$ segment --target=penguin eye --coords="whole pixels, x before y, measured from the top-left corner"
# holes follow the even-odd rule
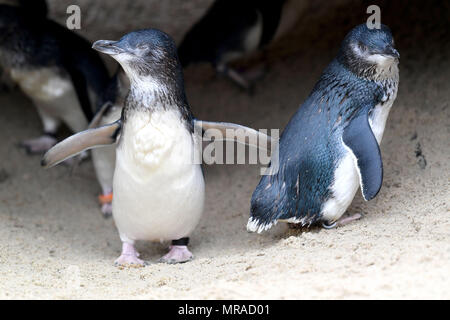
[[[359,41],[357,47],[358,45],[358,47],[362,52],[367,51],[367,46],[360,42]]]
[[[148,49],[146,48],[148,48],[146,44],[141,44],[136,47],[138,50],[142,50],[143,51]]]

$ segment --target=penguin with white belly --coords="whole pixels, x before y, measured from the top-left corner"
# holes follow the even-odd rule
[[[282,133],[279,144],[278,165],[274,174],[262,177],[252,196],[251,205],[251,214],[247,227],[249,231],[260,233],[271,228],[280,220],[304,227],[319,223],[326,228],[343,225],[361,217],[360,213],[344,219],[343,215],[351,203],[359,187],[366,202],[373,199],[381,189],[383,177],[383,167],[380,146],[388,115],[396,98],[399,82],[399,65],[400,54],[395,48],[392,33],[387,26],[381,25],[379,29],[371,29],[364,23],[349,31],[343,42],[337,56],[326,68],[309,96],[294,115]]]
[[[154,29],[147,29],[129,33],[117,41],[100,40],[94,43],[93,48],[111,56],[119,62],[130,80],[130,91],[126,99],[121,118],[114,123],[94,129],[87,130],[72,136],[56,145],[45,154],[41,164],[45,167],[49,167],[85,150],[98,146],[114,144],[118,140],[113,186],[114,191],[113,206],[113,216],[123,244],[121,256],[116,260],[115,265],[133,264],[142,266],[145,262],[140,259],[134,245],[136,240],[160,241],[171,240],[172,244],[168,253],[160,261],[170,263],[188,262],[193,256],[187,247],[190,235],[196,227],[203,212],[205,193],[205,186],[201,165],[194,161],[199,137],[193,127],[216,128],[223,132],[227,129],[244,129],[247,135],[265,139],[263,135],[252,129],[233,124],[198,121],[194,118],[186,99],[182,69],[173,40],[164,32]]]
[[[36,107],[43,124],[43,134],[36,138],[25,140],[20,144],[30,153],[41,153],[46,151],[57,142],[55,135],[62,122],[73,132],[78,132],[86,128],[98,106],[102,105],[101,97],[110,79],[108,72],[98,53],[90,49],[90,43],[80,36],[46,17],[46,3],[41,1],[18,1],[18,5],[0,4],[0,67],[8,78],[21,89],[24,94],[31,100]]]

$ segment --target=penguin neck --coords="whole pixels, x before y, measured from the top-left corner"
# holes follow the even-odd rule
[[[386,58],[380,55],[365,56],[354,48],[350,48],[347,46],[343,46],[338,54],[337,59],[343,66],[358,77],[367,80],[377,82],[398,82],[399,75],[398,62],[393,58]]]
[[[144,77],[130,77],[130,91],[127,100],[127,104],[130,108],[154,110],[172,108],[177,106],[182,98],[178,92],[169,86],[150,76]]]
[[[345,63],[346,67],[353,73],[357,76],[364,79],[371,81],[378,82],[398,82],[399,74],[398,64],[395,62],[379,64],[380,63],[370,63],[366,61],[360,61],[356,63]]]
[[[155,113],[169,111],[176,111],[180,114],[188,129],[192,131],[192,123],[193,115],[189,107],[184,91],[184,87],[176,84],[171,85],[163,84],[156,79],[149,77],[145,77],[136,78],[130,77],[130,90],[127,96],[125,104],[125,118],[129,114],[135,112],[148,112]]]

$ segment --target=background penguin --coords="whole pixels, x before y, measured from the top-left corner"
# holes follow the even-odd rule
[[[97,113],[89,126],[90,128],[94,128],[114,122],[120,119],[126,96],[129,91],[130,83],[123,69],[119,66],[118,70],[112,79],[105,93],[103,100],[106,104]],[[101,205],[101,211],[106,218],[112,214],[113,177],[114,173],[116,154],[115,145],[102,148],[96,148],[91,151],[93,163],[97,178],[103,192],[99,196],[99,201]]]
[[[74,132],[84,129],[92,118],[95,108],[103,103],[100,98],[107,86],[109,79],[108,72],[98,54],[90,48],[90,44],[81,37],[62,26],[21,6],[0,5],[0,66],[33,102],[37,109],[43,123],[44,133],[41,137],[25,141],[21,144],[31,153],[38,153],[46,150],[56,143],[55,133],[62,121]]]
[[[31,13],[35,15],[38,15],[42,17],[46,17],[48,14],[48,9],[47,2],[44,0],[0,0],[0,4],[4,4],[8,5],[17,6],[29,11]]]
[[[113,144],[118,139],[113,186],[114,193],[113,204],[113,216],[123,244],[122,254],[116,261],[116,265],[133,264],[144,265],[134,247],[135,240],[161,241],[172,240],[172,245],[168,254],[161,258],[162,262],[172,263],[185,262],[193,258],[187,247],[189,237],[198,223],[203,211],[205,187],[201,166],[193,161],[199,145],[201,149],[201,137],[195,134],[194,125],[203,129],[216,128],[222,132],[228,129],[245,129],[248,136],[258,139],[267,137],[251,129],[232,124],[207,122],[195,120],[186,99],[182,69],[177,56],[176,47],[173,41],[167,34],[155,29],[149,29],[129,33],[117,41],[98,40],[93,47],[97,50],[110,55],[120,63],[130,80],[130,91],[127,96],[121,119],[111,124],[79,133],[68,138],[55,146],[47,152],[42,161],[42,165],[48,167],[56,164],[84,150],[97,146]]]
[[[245,55],[269,43],[275,35],[280,22],[283,6],[286,0],[248,0],[244,1],[234,0],[216,0],[203,17],[188,31],[179,47],[179,57],[184,68],[191,63],[208,62],[220,73],[224,74],[244,89],[250,89],[250,83],[236,71],[228,67],[228,63]]]
[[[0,0],[0,5],[3,4],[18,6],[25,10],[28,10],[29,12],[33,12],[33,14],[38,15],[42,17],[46,17],[48,13],[48,9],[47,4],[45,0]],[[3,70],[0,65],[0,91],[7,91],[14,88],[14,82],[10,78],[8,73]]]
[[[365,24],[356,27],[345,38],[337,56],[325,70],[309,96],[290,121],[281,136],[279,146],[279,170],[274,174],[263,177],[254,192],[251,201],[251,214],[247,227],[249,231],[261,232],[268,229],[279,220],[304,225],[322,222],[324,226],[332,227],[342,216],[350,204],[359,186],[366,201],[370,200],[376,196],[382,185],[382,161],[379,147],[388,114],[397,94],[399,78],[398,63],[400,55],[394,48],[394,43],[389,27],[382,25],[380,30],[369,30]],[[339,220],[343,224],[359,216]]]

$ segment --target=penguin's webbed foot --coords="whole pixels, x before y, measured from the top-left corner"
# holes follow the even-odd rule
[[[345,217],[342,217],[333,223],[331,224],[322,223],[322,227],[326,229],[332,229],[338,227],[343,226],[357,220],[361,219],[363,216],[363,214],[359,213],[353,215]]]
[[[57,139],[51,135],[49,135],[45,134],[37,138],[26,140],[21,143],[20,146],[24,148],[28,154],[40,154],[45,152],[55,145],[57,143]]]
[[[147,265],[147,263],[143,260],[139,259],[139,254],[134,247],[134,245],[129,243],[123,243],[122,252],[119,258],[115,260],[114,265],[118,267],[122,266],[143,267]]]
[[[224,76],[228,78],[229,79],[240,88],[246,91],[252,96],[254,87],[252,82],[245,78],[244,75],[234,69],[223,64],[220,64],[216,66],[216,70],[219,74]]]
[[[231,68],[227,68],[225,72],[225,75],[238,86],[251,94],[252,94],[253,90],[253,84],[240,73],[237,71]]]
[[[104,218],[110,218],[112,215],[112,203],[104,203],[106,204],[102,204],[101,211],[103,215]]]
[[[193,254],[188,250],[187,246],[181,245],[172,245],[168,248],[170,248],[169,252],[161,258],[160,257],[159,262],[171,264],[182,263],[187,262],[193,259]]]

